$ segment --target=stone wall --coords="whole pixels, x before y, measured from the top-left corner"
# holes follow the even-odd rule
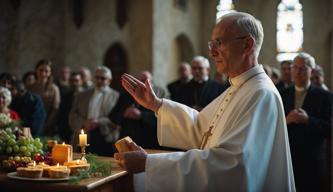
[[[153,70],[155,77],[156,84],[164,85],[168,82],[177,78],[177,69],[179,64],[176,59],[176,54],[174,51],[176,45],[173,44],[178,35],[183,34],[187,36],[193,47],[194,55],[205,55],[207,48],[203,53],[202,42],[207,40],[211,34],[203,31],[210,29],[209,24],[210,22],[203,22],[204,15],[208,12],[203,8],[206,2],[199,0],[194,0],[188,1],[186,10],[182,10],[175,5],[175,1],[154,0],[153,7],[153,47]],[[210,4],[211,0],[207,3]],[[206,43],[205,47],[207,47]]]
[[[99,0],[97,1],[86,1],[84,8],[84,21],[82,27],[78,29],[73,22],[72,16],[73,12],[70,4],[67,4],[66,8],[65,27],[66,34],[65,47],[66,57],[65,55],[66,64],[77,68],[81,66],[87,66],[92,69],[98,65],[103,65],[105,53],[106,53],[107,49],[117,42],[123,45],[127,51],[129,63],[129,73],[135,74],[144,69],[151,69],[152,45],[151,41],[152,31],[151,16],[152,12],[151,5],[151,0],[133,1],[128,1],[127,7],[128,15],[128,20],[123,28],[118,27],[115,20],[116,6],[116,0]]]
[[[186,9],[184,10],[176,6],[176,0],[127,0],[128,22],[120,29],[116,23],[116,0],[84,0],[82,10],[83,23],[79,29],[75,24],[73,18],[73,0],[39,0],[19,1],[1,0],[0,5],[0,71],[8,71],[20,76],[25,72],[34,68],[36,61],[42,58],[50,58],[53,62],[56,69],[63,65],[69,65],[76,70],[81,66],[87,66],[92,69],[96,66],[103,64],[106,51],[115,43],[120,43],[126,51],[128,56],[128,72],[135,75],[144,70],[151,70],[154,74],[156,83],[165,86],[168,82],[177,78],[177,68],[180,60],[179,51],[180,47],[176,40],[180,35],[185,38],[194,55],[208,55],[207,42],[210,38],[211,32],[215,22],[216,6],[218,1],[194,0],[188,0]],[[317,63],[323,66],[326,74],[326,81],[329,86],[333,85],[333,66],[332,22],[326,23],[333,17],[332,10],[332,1],[322,0],[316,1],[303,1],[304,25],[304,50],[315,56]],[[251,13],[262,21],[265,33],[265,38],[259,62],[279,67],[276,58],[276,10],[279,0],[255,0],[247,1],[235,1],[235,6],[237,10]]]
[[[15,7],[8,1],[1,1],[1,11],[4,15],[4,17],[0,17],[1,25],[0,66],[1,71],[6,71],[11,72],[19,76],[25,72],[33,69],[37,61],[42,58],[49,58],[54,61],[55,66],[56,64],[63,63],[64,59],[63,44],[64,32],[63,17],[64,13],[63,6],[63,1],[51,0],[46,1],[40,0],[33,0],[29,1],[18,1],[21,3]]]
[[[332,69],[333,61],[330,54],[331,52],[331,47],[330,42],[332,31],[332,25],[328,22],[331,18],[333,13],[331,8],[332,1],[322,0],[315,1],[302,1],[303,5],[304,25],[304,41],[303,48],[304,46],[304,51],[309,53],[315,57],[316,63],[322,66],[325,72],[326,82],[329,87],[332,88],[333,82],[332,74]]]

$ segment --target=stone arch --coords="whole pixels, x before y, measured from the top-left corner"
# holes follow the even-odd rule
[[[193,57],[194,57],[194,50],[193,45],[189,39],[185,34],[181,34],[177,36],[175,40],[176,40],[176,60],[177,64],[183,61],[185,61],[190,62]]]
[[[119,91],[123,89],[121,85],[121,76],[122,74],[127,72],[128,70],[128,55],[126,50],[123,45],[120,42],[116,42],[111,45],[107,50],[104,57],[104,65],[108,67],[112,70],[113,80],[111,84],[111,87]]]

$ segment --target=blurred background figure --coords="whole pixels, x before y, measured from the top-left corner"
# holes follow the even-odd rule
[[[182,62],[178,69],[178,75],[180,77],[176,80],[168,84],[167,87],[168,90],[170,95],[170,99],[175,101],[179,101],[180,96],[181,98],[180,91],[184,85],[190,81],[193,78],[191,70],[191,65],[186,62]]]
[[[281,74],[279,70],[280,69],[274,68],[276,67],[271,67],[272,71],[272,73],[271,78],[274,84],[276,85],[280,82],[281,78]]]
[[[270,66],[266,64],[263,64],[263,67],[266,74],[272,79],[272,70]]]
[[[59,88],[60,94],[62,99],[64,95],[66,95],[70,90],[70,78],[71,70],[69,66],[62,66],[59,71],[58,78],[56,82],[56,84]]]
[[[82,85],[85,90],[90,89],[94,87],[94,84],[92,80],[92,77],[90,69],[86,67],[81,67],[80,72],[82,77],[83,83],[83,85]]]
[[[120,137],[130,136],[136,143],[144,148],[155,149],[161,149],[158,143],[157,138],[157,120],[154,112],[143,107],[135,102],[128,92],[121,93],[121,95],[117,104],[110,114],[109,116],[112,122],[118,124],[121,128],[120,133]],[[157,96],[162,98],[166,96],[165,91],[160,87],[156,85],[152,82],[152,74],[148,71],[143,71],[139,74],[138,79],[143,82],[147,80],[151,81],[153,88]]]
[[[53,82],[52,69],[52,61],[45,59],[41,59],[43,60],[38,61],[35,67],[35,71],[37,80],[34,84],[28,87],[30,91],[38,95],[42,98],[43,102],[47,115],[44,126],[43,131],[43,135],[48,136],[53,136],[57,134],[57,129],[56,124],[57,120],[57,116],[60,103],[60,94],[58,86]]]
[[[13,120],[20,120],[20,118],[17,112],[13,110],[10,109],[9,106],[10,105],[12,100],[11,93],[8,88],[2,87],[0,85],[0,114],[4,114],[8,116]],[[2,126],[1,124],[0,127]]]
[[[315,67],[315,61],[313,57],[306,53],[299,53],[295,58],[292,64],[291,73],[295,85],[281,91],[281,97],[283,101],[287,125],[295,182],[297,191],[327,191],[328,187],[328,181],[327,166],[325,148],[325,140],[331,137],[332,94],[329,92],[310,84],[311,72]]]
[[[59,116],[58,121],[59,133],[61,137],[66,143],[70,143],[72,135],[72,129],[70,128],[69,121],[69,117],[70,111],[72,107],[73,102],[76,95],[83,91],[82,83],[83,84],[81,73],[77,72],[73,72],[70,74],[69,83],[69,87],[70,89],[62,98],[59,110]]]
[[[89,136],[89,141],[90,146],[88,150],[99,155],[112,156],[114,152],[114,144],[119,136],[119,127],[114,124],[108,117],[111,111],[117,103],[119,96],[118,92],[110,87],[112,80],[112,74],[110,69],[105,66],[98,66],[95,71],[94,82],[95,84],[93,89],[89,89],[79,93],[75,96],[69,116],[69,123],[73,133],[72,140],[71,142],[75,150],[79,140],[78,137],[81,129],[85,129]]]
[[[329,90],[324,81],[324,72],[321,66],[317,65],[316,66],[312,71],[311,79],[311,83],[318,87],[323,89],[327,91]]]
[[[41,136],[43,127],[44,126],[44,122],[46,118],[46,112],[44,108],[43,102],[39,95],[34,94],[26,90],[25,86],[22,81],[15,80],[14,76],[8,73],[2,73],[0,76],[0,86],[5,87],[11,91],[12,97],[12,101],[10,105],[11,109],[17,112],[21,119],[21,124],[23,127],[27,127],[31,128],[31,132],[33,136]]]
[[[281,70],[281,79],[276,85],[277,89],[281,92],[283,90],[287,88],[293,84],[291,74],[291,69],[292,61],[288,60],[287,60],[280,62]]]
[[[193,76],[192,80],[184,86],[180,92],[181,96],[179,102],[196,109],[199,111],[203,108],[223,92],[226,88],[225,86],[220,84],[214,80],[209,78],[210,70],[210,65],[208,59],[202,56],[197,56],[192,59],[191,66]]]
[[[26,72],[23,76],[22,80],[25,86],[25,87],[29,87],[36,82],[37,76],[36,78],[36,73],[33,71],[30,71]]]

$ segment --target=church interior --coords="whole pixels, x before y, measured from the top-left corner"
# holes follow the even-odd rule
[[[130,135],[134,141],[145,148],[155,148],[159,150],[177,150],[172,148],[159,148],[156,129],[157,124],[155,114],[136,103],[124,90],[121,83],[124,72],[138,78],[151,79],[154,85],[153,89],[158,97],[172,98],[169,84],[179,78],[179,70],[183,63],[188,63],[195,70],[194,62],[207,61],[209,69],[205,78],[223,82],[223,86],[214,84],[214,98],[204,98],[208,101],[203,105],[196,103],[186,104],[190,101],[200,99],[202,95],[197,96],[197,90],[187,97],[182,97],[183,103],[199,111],[230,86],[227,77],[219,76],[213,60],[209,54],[208,42],[212,40],[212,31],[221,16],[236,11],[249,13],[261,22],[264,32],[264,38],[258,60],[264,67],[266,72],[276,85],[283,77],[283,62],[287,60],[291,63],[297,54],[305,52],[311,55],[320,69],[321,85],[330,95],[333,88],[333,0],[164,0],[0,0],[0,85],[2,79],[24,80],[29,73],[35,73],[39,66],[52,63],[52,74],[54,82],[60,82],[65,68],[73,73],[67,72],[68,79],[82,73],[83,69],[91,71],[92,77],[101,82],[106,78],[112,79],[109,86],[115,91],[109,94],[110,102],[87,100],[91,96],[97,98],[96,91],[76,98],[78,93],[69,91],[70,99],[66,96],[67,92],[59,85],[60,92],[53,102],[58,112],[52,112],[52,104],[42,96],[46,112],[44,112],[45,124],[41,124],[43,131],[37,132],[31,125],[32,136],[47,136],[60,135],[63,141],[78,149],[77,142],[81,143],[81,127],[91,126],[88,150],[95,150],[94,146],[108,146],[112,150],[112,154],[96,149],[97,154],[103,156],[112,156],[115,151],[114,140]],[[84,112],[87,118],[101,116],[104,111],[92,107],[92,102],[101,108],[110,106],[103,115],[108,119],[108,125],[116,127],[139,125],[137,111],[141,114],[149,114],[151,122],[145,126],[149,132],[143,136],[130,130],[118,133],[107,132],[104,138],[112,141],[112,146],[107,143],[99,143],[99,139],[93,140],[95,129],[92,122],[75,125],[80,121],[72,115],[75,105],[78,113],[82,113],[82,105],[94,112]],[[330,192],[332,183],[331,136],[321,140],[320,150],[324,150],[325,184],[317,189]],[[317,106],[314,113],[327,112],[325,118],[319,127],[328,126],[331,133],[331,108],[325,104],[328,108],[322,109]],[[4,180],[0,172],[0,183],[8,187],[0,188],[0,191],[13,188],[13,182]],[[46,120],[54,113],[59,119],[53,121],[52,127],[56,127],[54,132],[51,127],[47,132],[45,127],[50,125]],[[119,117],[124,114],[136,121],[124,123],[124,119]],[[116,190],[130,191],[134,189],[115,186]],[[154,140],[151,144],[144,140],[149,134]],[[190,88],[184,88],[183,92],[192,93]],[[77,98],[86,104],[74,103]],[[39,88],[33,88],[28,91],[39,92]],[[13,75],[12,77],[2,76],[3,73]],[[55,189],[62,190],[61,186],[55,185]],[[18,115],[24,120],[24,116],[18,111]],[[0,142],[0,158],[2,152]],[[281,94],[283,99],[288,96]],[[29,187],[36,187],[32,183]],[[76,143],[72,144],[74,138]]]

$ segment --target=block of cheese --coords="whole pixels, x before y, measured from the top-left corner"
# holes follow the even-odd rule
[[[58,163],[62,165],[66,162],[67,162],[72,160],[72,156],[73,152],[72,147],[71,145],[66,144],[62,143],[64,144],[56,144],[52,149],[52,158],[53,164],[57,164]]]
[[[115,143],[115,146],[119,152],[124,152],[131,151],[131,149],[126,142],[127,140],[130,143],[134,141],[128,136],[125,137],[119,140]]]

